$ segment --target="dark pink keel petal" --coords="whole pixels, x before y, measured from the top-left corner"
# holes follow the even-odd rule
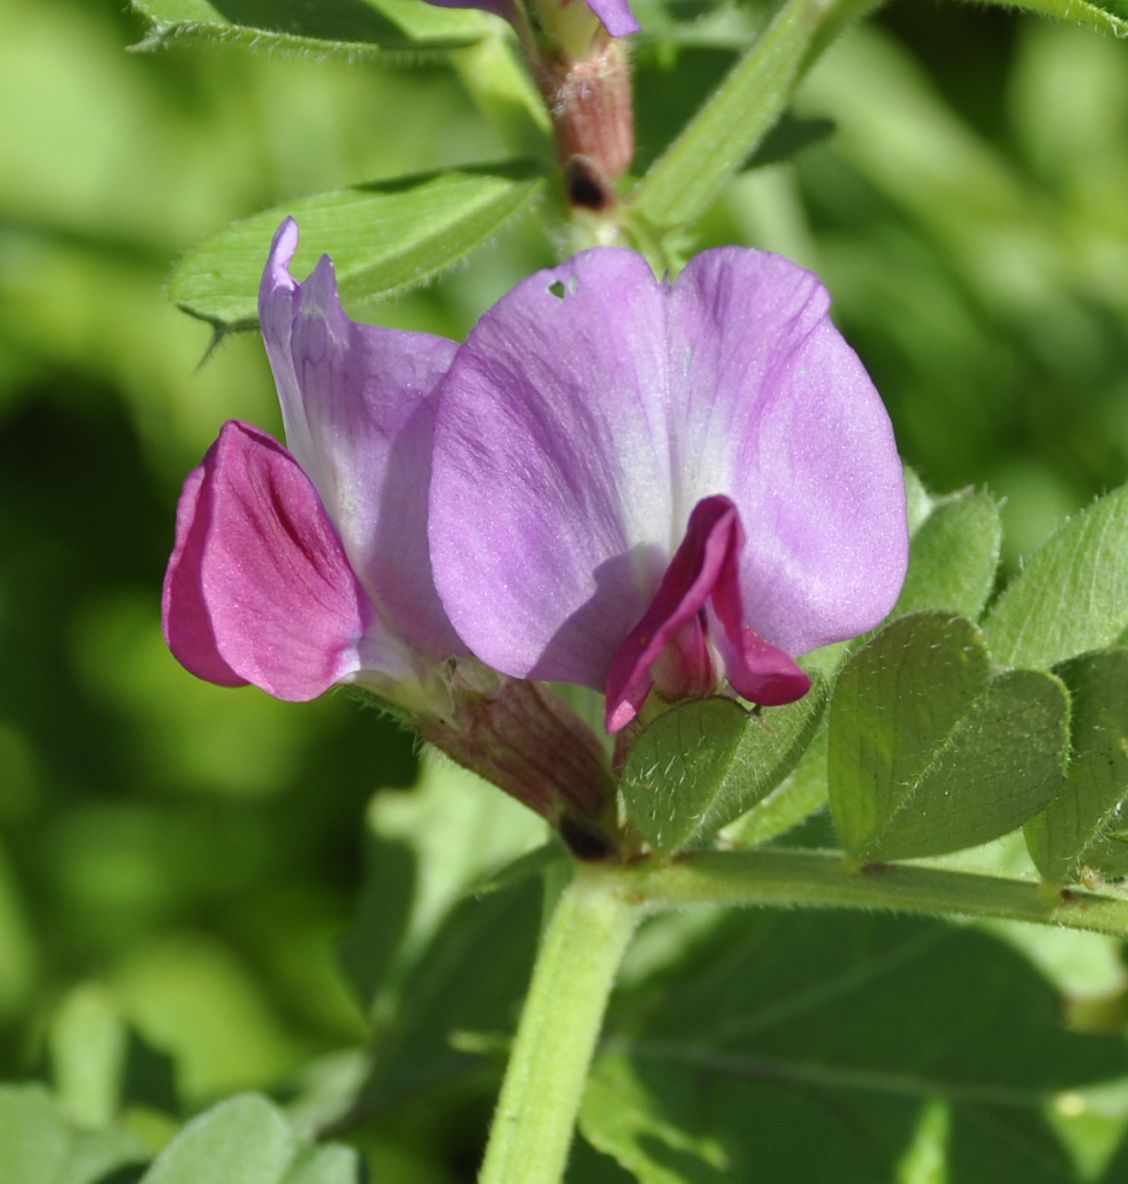
[[[692,512],[683,541],[676,552],[646,613],[616,653],[607,679],[607,732],[618,732],[636,716],[655,684],[667,700],[710,694],[718,682],[709,651],[709,635],[714,620],[720,625],[720,636],[713,638],[725,663],[728,681],[743,698],[767,705],[778,705],[800,699],[811,686],[808,678],[789,657],[746,627],[740,592],[738,562],[745,541],[739,514],[731,500],[716,494],[700,501]]]
[[[164,583],[163,618],[165,636],[174,655],[193,674],[221,685],[253,684],[281,700],[309,701],[361,667],[357,647],[373,614],[346,559],[344,550],[313,486],[291,455],[268,435],[247,424],[231,421],[186,483],[178,512],[176,543]]]

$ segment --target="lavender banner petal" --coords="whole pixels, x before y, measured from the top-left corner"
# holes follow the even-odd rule
[[[506,673],[580,683],[601,689],[615,651],[648,606],[672,552],[663,299],[645,261],[629,251],[605,250],[585,253],[560,268],[538,272],[513,290],[482,318],[457,356],[440,391],[431,500],[430,538],[437,586],[456,629],[477,656]]]
[[[289,218],[277,232],[263,279],[260,302],[261,328],[282,404],[288,446],[317,489],[339,531],[351,563],[386,622],[419,650],[441,656],[463,651],[435,592],[426,539],[427,494],[430,472],[435,389],[454,355],[456,344],[435,336],[387,330],[351,321],[341,305],[332,263],[324,256],[305,283],[298,283],[288,269],[298,242],[298,225]]]
[[[585,253],[563,267],[532,276],[488,312],[457,356],[440,393],[430,535],[438,587],[457,630],[479,656],[506,672],[602,686],[617,648],[646,612],[699,500],[720,493],[736,503],[748,539],[740,561],[745,624],[767,643],[792,656],[875,625],[895,602],[908,555],[901,467],[884,407],[858,360],[827,319],[828,298],[814,277],[782,258],[736,248],[701,254],[673,287],[659,285],[639,256],[606,248]]]
[[[888,416],[863,366],[828,318],[829,296],[814,276],[780,256],[729,247],[696,256],[670,294],[669,327],[673,477],[690,509],[700,498],[723,491],[737,504],[747,539],[739,567],[748,627],[792,656],[865,632],[884,618],[896,600],[906,570],[908,541],[903,476]]]

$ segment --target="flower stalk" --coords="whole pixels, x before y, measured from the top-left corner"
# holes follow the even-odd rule
[[[745,852],[700,851],[670,861],[647,859],[615,867],[582,865],[561,894],[544,933],[495,1114],[479,1184],[558,1184],[563,1177],[587,1076],[619,965],[637,924],[645,916],[699,905],[876,909],[938,917],[978,917],[1035,923],[1128,938],[1128,900],[1079,890],[1048,896],[1035,881],[974,873],[920,863],[849,868],[839,852],[765,849]]]

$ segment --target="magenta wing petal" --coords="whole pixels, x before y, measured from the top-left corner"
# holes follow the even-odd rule
[[[622,249],[588,252],[557,269],[539,272],[516,287],[481,319],[456,357],[439,394],[431,500],[430,539],[437,586],[457,632],[483,661],[511,675],[574,682],[602,690],[612,657],[648,606],[669,561],[673,506],[669,475],[663,295],[642,258]]]
[[[231,687],[247,685],[247,680],[234,672],[219,652],[207,604],[200,587],[200,572],[206,547],[210,519],[211,491],[204,489],[206,477],[205,464],[201,464],[186,477],[177,509],[175,545],[166,573],[162,594],[162,620],[165,639],[170,649],[185,668],[198,677],[218,685]]]
[[[341,304],[332,263],[324,256],[305,283],[297,282],[288,269],[298,242],[298,225],[289,218],[276,234],[260,292],[260,324],[282,405],[288,447],[314,484],[341,537],[349,560],[382,618],[417,650],[436,656],[464,652],[435,592],[426,535],[427,501],[433,436],[434,392],[455,354],[455,343],[428,335],[387,330],[351,321]]]
[[[703,644],[706,628],[699,621],[714,618],[720,625],[720,648],[729,682],[744,699],[765,705],[778,705],[800,699],[810,687],[809,677],[786,655],[745,627],[737,564],[745,542],[738,512],[730,499],[716,495],[702,500],[692,512],[686,534],[665,574],[649,609],[616,653],[607,682],[606,727],[615,734],[635,717],[655,683],[655,667],[680,649],[674,685],[662,689],[670,699],[711,693],[717,680],[713,671],[694,669],[701,661],[710,662]]]
[[[372,610],[354,577],[341,544],[313,486],[290,454],[268,435],[247,424],[231,421],[186,483],[178,512],[176,543],[164,584],[163,617],[165,636],[174,655],[193,674],[228,687],[249,682],[282,700],[304,701],[317,696],[361,667],[359,647],[374,648],[364,632],[372,623]]]

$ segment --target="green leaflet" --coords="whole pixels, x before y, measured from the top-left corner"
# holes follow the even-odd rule
[[[149,33],[137,48],[148,50],[181,43],[222,42],[253,50],[303,52],[319,56],[340,55],[352,60],[361,57],[387,58],[396,61],[426,60],[449,50],[471,44],[494,31],[497,23],[480,12],[442,9],[411,0],[317,0],[317,4],[295,0],[132,0],[134,8],[149,21]]]
[[[1128,36],[1128,6],[1121,0],[1107,0],[1097,3],[1092,0],[988,0],[1008,8],[1016,8],[1041,15],[1097,28],[1121,38]]]
[[[117,1129],[94,1130],[80,1129],[45,1089],[39,1086],[2,1086],[0,1090],[0,1179],[9,1184],[99,1184],[118,1171],[145,1159],[145,1150],[133,1136]]]
[[[718,698],[687,702],[663,714],[642,733],[632,750],[620,785],[633,826],[656,850],[673,851],[706,838],[754,806],[788,774],[806,748],[820,720],[827,696],[827,680],[815,673],[810,692],[799,702],[753,715],[733,700]]]
[[[1049,673],[1022,671],[992,672],[982,636],[968,620],[936,613],[908,615],[890,625],[853,656],[839,675],[830,712],[829,793],[835,824],[846,851],[861,861],[897,859],[944,853],[982,843],[1015,829],[1044,807],[1061,786],[1067,743],[1068,699],[1061,681]]]
[[[1002,664],[1045,669],[1074,656],[1111,645],[1128,625],[1128,485],[1102,498],[1062,525],[1030,560],[984,618],[983,627],[992,656]]]
[[[881,0],[787,0],[771,23],[640,181],[631,198],[632,209],[649,226],[664,230],[690,224],[706,210],[726,182],[738,172],[784,112],[807,69],[844,25],[873,9]]]
[[[612,1157],[641,1184],[681,1184],[698,1178],[723,1180],[729,1161],[717,1138],[688,1133],[679,1123],[677,1116],[664,1114],[635,1074],[627,1058],[610,1056],[602,1058],[598,1070],[587,1083],[580,1121],[585,1135],[597,1149]]]
[[[913,535],[907,577],[893,614],[897,616],[924,610],[945,610],[974,620],[979,617],[993,588],[998,564],[1002,535],[998,505],[989,494],[969,491],[937,500],[927,517]]]
[[[934,505],[947,499],[935,499],[929,494],[915,470],[904,464],[903,469],[906,497],[909,534],[914,537],[931,513]]]
[[[363,1178],[360,1158],[352,1148],[330,1145],[312,1146],[299,1139],[281,1112],[263,1096],[243,1095],[223,1101],[188,1123],[162,1152],[138,1184],[201,1184],[205,1181],[237,1181],[241,1184],[360,1184]]]
[[[82,1127],[95,1128],[109,1125],[122,1109],[138,1104],[159,1112],[174,1113],[178,1107],[171,1061],[150,1046],[127,1024],[111,992],[98,983],[84,983],[72,989],[58,1005],[46,1037],[52,1080],[61,1105]]]
[[[827,803],[827,732],[824,713],[820,726],[790,773],[755,806],[725,829],[725,841],[736,847],[752,847],[761,845],[791,830],[824,808]]]
[[[1124,813],[1128,806],[1128,649],[1117,649],[1080,656],[1055,668],[1071,692],[1073,759],[1061,790],[1045,810],[1029,822],[1024,830],[1032,859],[1047,881],[1057,887],[1076,882],[1089,872],[1117,876],[1128,874],[1128,816]]]
[[[526,211],[545,183],[539,169],[523,161],[504,164],[475,166],[368,184],[304,198],[233,224],[188,254],[175,269],[170,284],[170,296],[181,309],[216,326],[222,332],[253,327],[257,322],[257,294],[272,236],[287,214],[295,216],[303,236],[294,264],[296,274],[306,275],[322,252],[332,254],[344,303],[355,308],[422,285],[450,268],[497,233],[506,223]]]

